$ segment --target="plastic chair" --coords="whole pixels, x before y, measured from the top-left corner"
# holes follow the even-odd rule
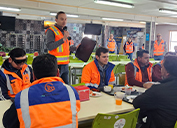
[[[93,122],[92,127],[93,128],[136,128],[136,125],[140,109],[137,109],[128,113],[115,115],[109,114],[102,114],[98,113]]]
[[[117,83],[117,78],[119,75],[120,74],[124,73],[125,71],[125,65],[123,64],[119,64],[115,66],[113,70],[114,74],[116,78],[116,85]],[[120,82],[119,81],[119,83],[120,83]]]
[[[70,86],[76,87],[77,86],[84,85],[85,87],[85,83],[81,83],[77,84],[73,84]]]
[[[128,56],[126,55],[119,55],[118,57],[118,61],[120,61],[120,59],[128,59]]]
[[[112,55],[114,56],[109,56],[109,61],[117,61],[117,57],[119,56],[115,55]]]
[[[3,59],[1,55],[0,57],[0,65],[4,64],[3,63]]]
[[[174,127],[175,128],[177,128],[177,121]]]
[[[28,54],[27,63],[28,64],[32,65],[33,60],[33,56],[29,55]]]
[[[119,80],[119,85],[125,85],[125,74],[118,74]]]

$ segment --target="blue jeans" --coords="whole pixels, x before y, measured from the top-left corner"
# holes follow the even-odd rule
[[[109,53],[114,53],[116,51],[109,51]]]
[[[127,56],[128,54],[128,59],[129,57],[132,62],[133,60],[132,58],[133,54],[134,53],[126,53]]]
[[[69,69],[68,64],[64,65],[58,65],[59,70],[60,74],[60,76],[65,83],[68,84],[69,84]]]
[[[164,56],[163,58],[163,55],[159,56],[154,56],[154,60],[163,60]]]
[[[119,54],[120,46],[121,48],[121,43],[117,43],[117,48],[118,46],[117,50],[117,54]]]

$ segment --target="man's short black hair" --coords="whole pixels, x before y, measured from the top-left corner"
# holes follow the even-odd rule
[[[164,59],[163,64],[167,72],[172,76],[173,76],[177,77],[177,56],[175,55],[168,55],[164,57]]]
[[[59,11],[56,16],[55,18],[58,19],[58,15],[63,14],[65,14],[65,12],[61,11]]]
[[[10,51],[8,55],[13,59],[15,59],[17,57],[22,57],[26,55],[26,52],[21,48],[14,48],[14,49]]]
[[[109,51],[110,50],[104,47],[100,47],[96,50],[96,54],[99,58],[101,54],[101,52],[104,53],[108,53]]]
[[[168,52],[164,55],[167,56],[172,55],[176,55],[176,52]]]
[[[54,56],[50,54],[45,54],[38,56],[35,58],[34,59],[32,65],[34,74],[37,79],[43,78],[45,77],[49,77],[56,76],[57,74],[57,68],[58,70],[57,62],[57,58]]]
[[[149,54],[149,51],[145,50],[139,50],[141,51],[137,51],[137,59],[139,57],[143,57],[143,53]]]

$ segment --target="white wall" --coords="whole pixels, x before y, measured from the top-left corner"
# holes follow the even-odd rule
[[[168,43],[168,48],[170,44],[169,43],[170,35],[170,31],[177,31],[177,25],[171,25],[165,24],[163,25],[157,25],[156,28],[156,36],[159,32],[162,36],[162,38],[165,42],[166,41],[167,45]]]

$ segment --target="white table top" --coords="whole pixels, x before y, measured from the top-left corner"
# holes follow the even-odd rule
[[[91,119],[95,119],[94,118],[97,114],[97,113],[114,114],[120,113],[127,112],[134,110],[134,109],[133,105],[129,104],[125,102],[122,102],[122,105],[117,105],[115,104],[115,100],[113,96],[110,96],[104,93],[101,93],[103,94],[99,97],[90,97],[90,99],[89,101],[85,101],[81,102],[81,108],[78,114],[78,121],[83,121]],[[11,101],[7,100],[5,101],[0,101],[0,128],[4,128],[2,124],[2,120],[4,112],[10,107],[11,103]]]
[[[10,100],[6,100],[4,101],[0,101],[0,128],[4,128],[2,122],[2,120],[4,113],[8,108],[9,110],[9,108],[12,103]]]
[[[101,93],[103,94],[99,97],[90,97],[90,100],[89,101],[85,101],[81,102],[81,109],[78,114],[78,121],[83,121],[91,119],[94,119],[97,114],[98,113],[111,114],[115,114],[119,113],[128,112],[134,110],[133,104],[132,106],[131,104],[124,102],[122,102],[122,105],[116,105],[115,101],[114,96],[111,96],[104,93]]]

